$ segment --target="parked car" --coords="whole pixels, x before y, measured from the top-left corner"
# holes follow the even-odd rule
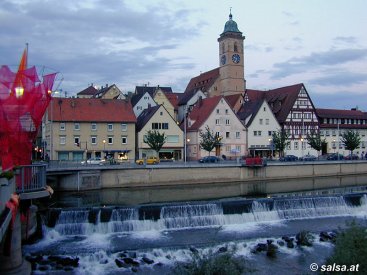
[[[355,154],[350,154],[352,155],[348,155],[343,158],[346,160],[358,160],[359,158],[359,156]]]
[[[294,155],[287,155],[285,156],[280,158],[279,160],[282,161],[286,162],[297,161],[298,159],[298,157]]]
[[[317,157],[309,154],[305,155],[304,156],[299,158],[300,161],[314,161],[318,158]]]
[[[105,160],[103,160],[100,158],[91,158],[89,159],[85,161],[85,160],[80,163],[83,165],[87,165],[85,164],[90,165],[88,164],[93,165],[103,165],[105,162]]]
[[[160,163],[160,159],[159,158],[154,156],[151,156],[145,159],[138,159],[136,160],[136,164],[141,165],[143,165],[145,162],[147,165],[156,164]]]
[[[199,160],[200,163],[215,163],[220,161],[221,159],[219,157],[215,156],[208,156],[204,157],[200,159]]]
[[[325,159],[330,160],[343,160],[344,158],[344,156],[340,154],[336,153],[332,153],[326,156],[328,157]]]

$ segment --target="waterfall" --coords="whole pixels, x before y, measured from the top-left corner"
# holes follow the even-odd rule
[[[160,230],[179,230],[187,228],[195,228],[275,221],[351,215],[364,215],[367,211],[367,196],[363,194],[347,198],[342,196],[305,197],[272,199],[226,201],[161,205],[154,205],[131,207],[100,208],[72,210],[61,210],[58,217],[53,217],[56,221],[53,227],[51,222],[49,226],[62,235],[86,235],[94,233],[100,233],[105,234],[110,233]]]

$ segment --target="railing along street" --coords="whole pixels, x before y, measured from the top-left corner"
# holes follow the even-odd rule
[[[17,168],[15,175],[16,185],[16,193],[24,193],[37,191],[46,189],[46,164],[33,164],[31,165],[21,166]]]

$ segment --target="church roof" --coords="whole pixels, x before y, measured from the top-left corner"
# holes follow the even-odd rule
[[[185,105],[198,90],[200,90],[204,92],[208,91],[209,89],[214,83],[219,76],[219,66],[218,68],[208,71],[197,76],[191,79],[186,88],[183,96],[179,101],[178,105]]]
[[[233,19],[232,21],[232,15],[230,12],[229,19],[225,24],[224,30],[222,34],[221,35],[221,36],[228,32],[237,33],[241,34],[243,33],[239,31],[237,24]]]

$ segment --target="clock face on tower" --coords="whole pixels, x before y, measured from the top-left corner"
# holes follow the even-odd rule
[[[223,55],[221,57],[221,63],[223,66],[226,62],[226,57],[227,56]]]
[[[240,56],[237,54],[233,54],[232,57],[232,61],[237,64],[238,63],[240,62]]]

